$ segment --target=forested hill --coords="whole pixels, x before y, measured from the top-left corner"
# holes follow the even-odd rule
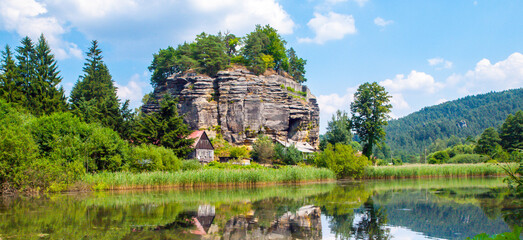
[[[492,127],[496,127],[500,126],[509,114],[514,114],[519,110],[523,109],[523,88],[498,92],[492,92],[485,94],[470,96],[429,107],[424,108],[417,112],[396,120],[391,120],[386,128],[386,142],[390,146],[392,151],[396,153],[413,154],[419,154],[432,143],[435,139],[447,139],[454,135],[459,138],[474,137],[482,133],[485,128]]]

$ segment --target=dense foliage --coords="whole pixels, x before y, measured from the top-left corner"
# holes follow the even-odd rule
[[[132,138],[135,143],[145,143],[152,144],[169,148],[173,150],[176,156],[183,158],[189,154],[191,150],[190,146],[195,140],[186,138],[191,132],[186,124],[183,123],[183,117],[178,115],[177,103],[173,97],[166,94],[160,103],[160,108],[158,112],[153,112],[148,114],[142,113],[136,120],[135,126]]]
[[[449,140],[452,136],[462,142],[468,137],[474,137],[482,133],[486,128],[493,127],[497,127],[502,124],[509,114],[514,114],[519,110],[523,109],[523,88],[498,92],[494,92],[473,96],[469,96],[456,100],[447,102],[434,106],[424,108],[419,111],[402,118],[395,120],[390,120],[388,125],[385,129],[387,136],[386,142],[392,149],[395,156],[402,155],[407,162],[409,160],[408,155],[416,157],[424,152],[433,143],[438,139]]]
[[[388,115],[392,106],[390,103],[390,98],[391,98],[385,90],[385,88],[375,82],[371,83],[365,83],[359,86],[354,96],[354,102],[352,102],[350,107],[352,116],[351,123],[353,128],[358,136],[363,147],[363,154],[369,158],[373,152],[373,146],[380,143],[385,140],[385,131],[383,127],[387,125]]]
[[[359,154],[350,146],[339,143],[335,145],[328,144],[326,149],[322,152],[318,154],[315,160],[315,165],[318,167],[324,167],[329,169],[335,172],[338,178],[350,177],[355,178],[359,178],[363,176],[365,166],[371,165],[371,163],[366,156]]]
[[[348,145],[352,142],[353,135],[351,131],[351,121],[346,112],[343,112],[339,110],[334,114],[333,113],[332,119],[328,122],[327,131],[320,140],[320,149],[324,149],[329,143],[333,145],[340,143]]]
[[[152,72],[151,85],[156,86],[161,84],[170,76],[176,73],[189,71],[190,70],[211,76],[215,76],[218,71],[226,69],[230,63],[243,65],[256,74],[262,74],[268,69],[273,69],[277,71],[285,71],[290,75],[298,82],[305,82],[305,68],[306,60],[298,57],[294,49],[285,49],[286,41],[278,34],[276,30],[268,25],[264,26],[257,25],[254,31],[241,38],[229,33],[224,34],[220,33],[214,35],[203,33],[197,36],[194,42],[181,44],[175,48],[170,46],[165,49],[160,49],[159,52],[153,55],[154,59],[148,69]]]
[[[2,52],[2,58],[0,64],[0,98],[4,99],[8,102],[16,103],[28,109],[33,115],[40,116],[44,114],[49,114],[58,111],[62,111],[66,109],[66,103],[63,89],[58,86],[62,79],[58,70],[57,63],[44,36],[41,35],[36,45],[33,42],[28,36],[21,40],[21,46],[16,48],[16,56],[14,56],[8,44]]]
[[[253,149],[251,153],[251,155],[255,161],[262,163],[272,163],[274,156],[274,145],[271,138],[267,136],[263,135],[260,135],[252,145]]]
[[[131,131],[129,121],[132,116],[128,108],[129,103],[127,100],[124,104],[120,104],[112,78],[107,67],[103,61],[102,52],[99,47],[96,39],[92,44],[87,54],[86,62],[83,69],[84,73],[79,79],[71,91],[70,100],[73,112],[84,121],[89,123],[93,122],[97,122],[118,132],[127,139]]]

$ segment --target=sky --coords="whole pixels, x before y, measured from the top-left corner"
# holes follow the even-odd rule
[[[197,0],[0,0],[0,46],[18,47],[22,37],[28,36],[36,41],[42,32],[49,42],[57,60],[63,78],[62,85],[68,94],[82,72],[86,52],[92,40],[98,40],[106,63],[118,88],[118,97],[131,100],[131,107],[139,107],[144,94],[151,92],[149,66],[157,50],[195,40],[195,36],[202,32],[214,34],[228,31],[240,37],[252,31],[256,24],[269,24],[277,30],[287,42],[287,48],[293,47],[299,56],[307,60],[306,71],[307,85],[318,99],[320,106],[320,131],[325,132],[327,123],[337,109],[349,112],[354,93],[359,85],[366,82],[378,82],[392,97],[391,118],[399,118],[426,107],[470,95],[523,87],[523,1],[470,0],[452,1],[430,0],[422,1],[406,0]]]

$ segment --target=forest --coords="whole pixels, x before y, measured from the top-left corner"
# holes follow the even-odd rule
[[[492,92],[473,96],[469,96],[437,105],[424,108],[419,111],[398,119],[390,120],[385,128],[387,134],[386,143],[389,149],[395,157],[400,157],[405,161],[419,161],[419,156],[428,153],[444,148],[466,142],[467,139],[472,140],[476,138],[486,129],[490,127],[499,128],[509,114],[514,114],[519,110],[523,109],[523,89],[519,88],[500,92]]]

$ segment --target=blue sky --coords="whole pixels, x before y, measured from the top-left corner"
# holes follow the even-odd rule
[[[425,107],[469,95],[522,87],[523,83],[523,1],[466,0],[458,1],[425,1],[329,0],[156,0],[0,0],[0,45],[18,46],[21,37],[28,36],[36,40],[42,32],[47,37],[57,58],[63,78],[62,84],[68,93],[82,72],[85,52],[94,38],[100,42],[104,58],[119,89],[120,98],[131,100],[133,107],[138,107],[144,94],[152,91],[149,81],[150,74],[147,70],[153,54],[162,48],[193,40],[195,35],[202,32],[214,33],[228,31],[241,36],[253,30],[255,24],[269,24],[277,29],[287,42],[287,46],[295,48],[299,56],[307,59],[307,84],[320,102],[322,132],[334,112],[339,109],[348,111],[355,89],[364,82],[379,82],[392,96],[392,118],[401,117]]]

